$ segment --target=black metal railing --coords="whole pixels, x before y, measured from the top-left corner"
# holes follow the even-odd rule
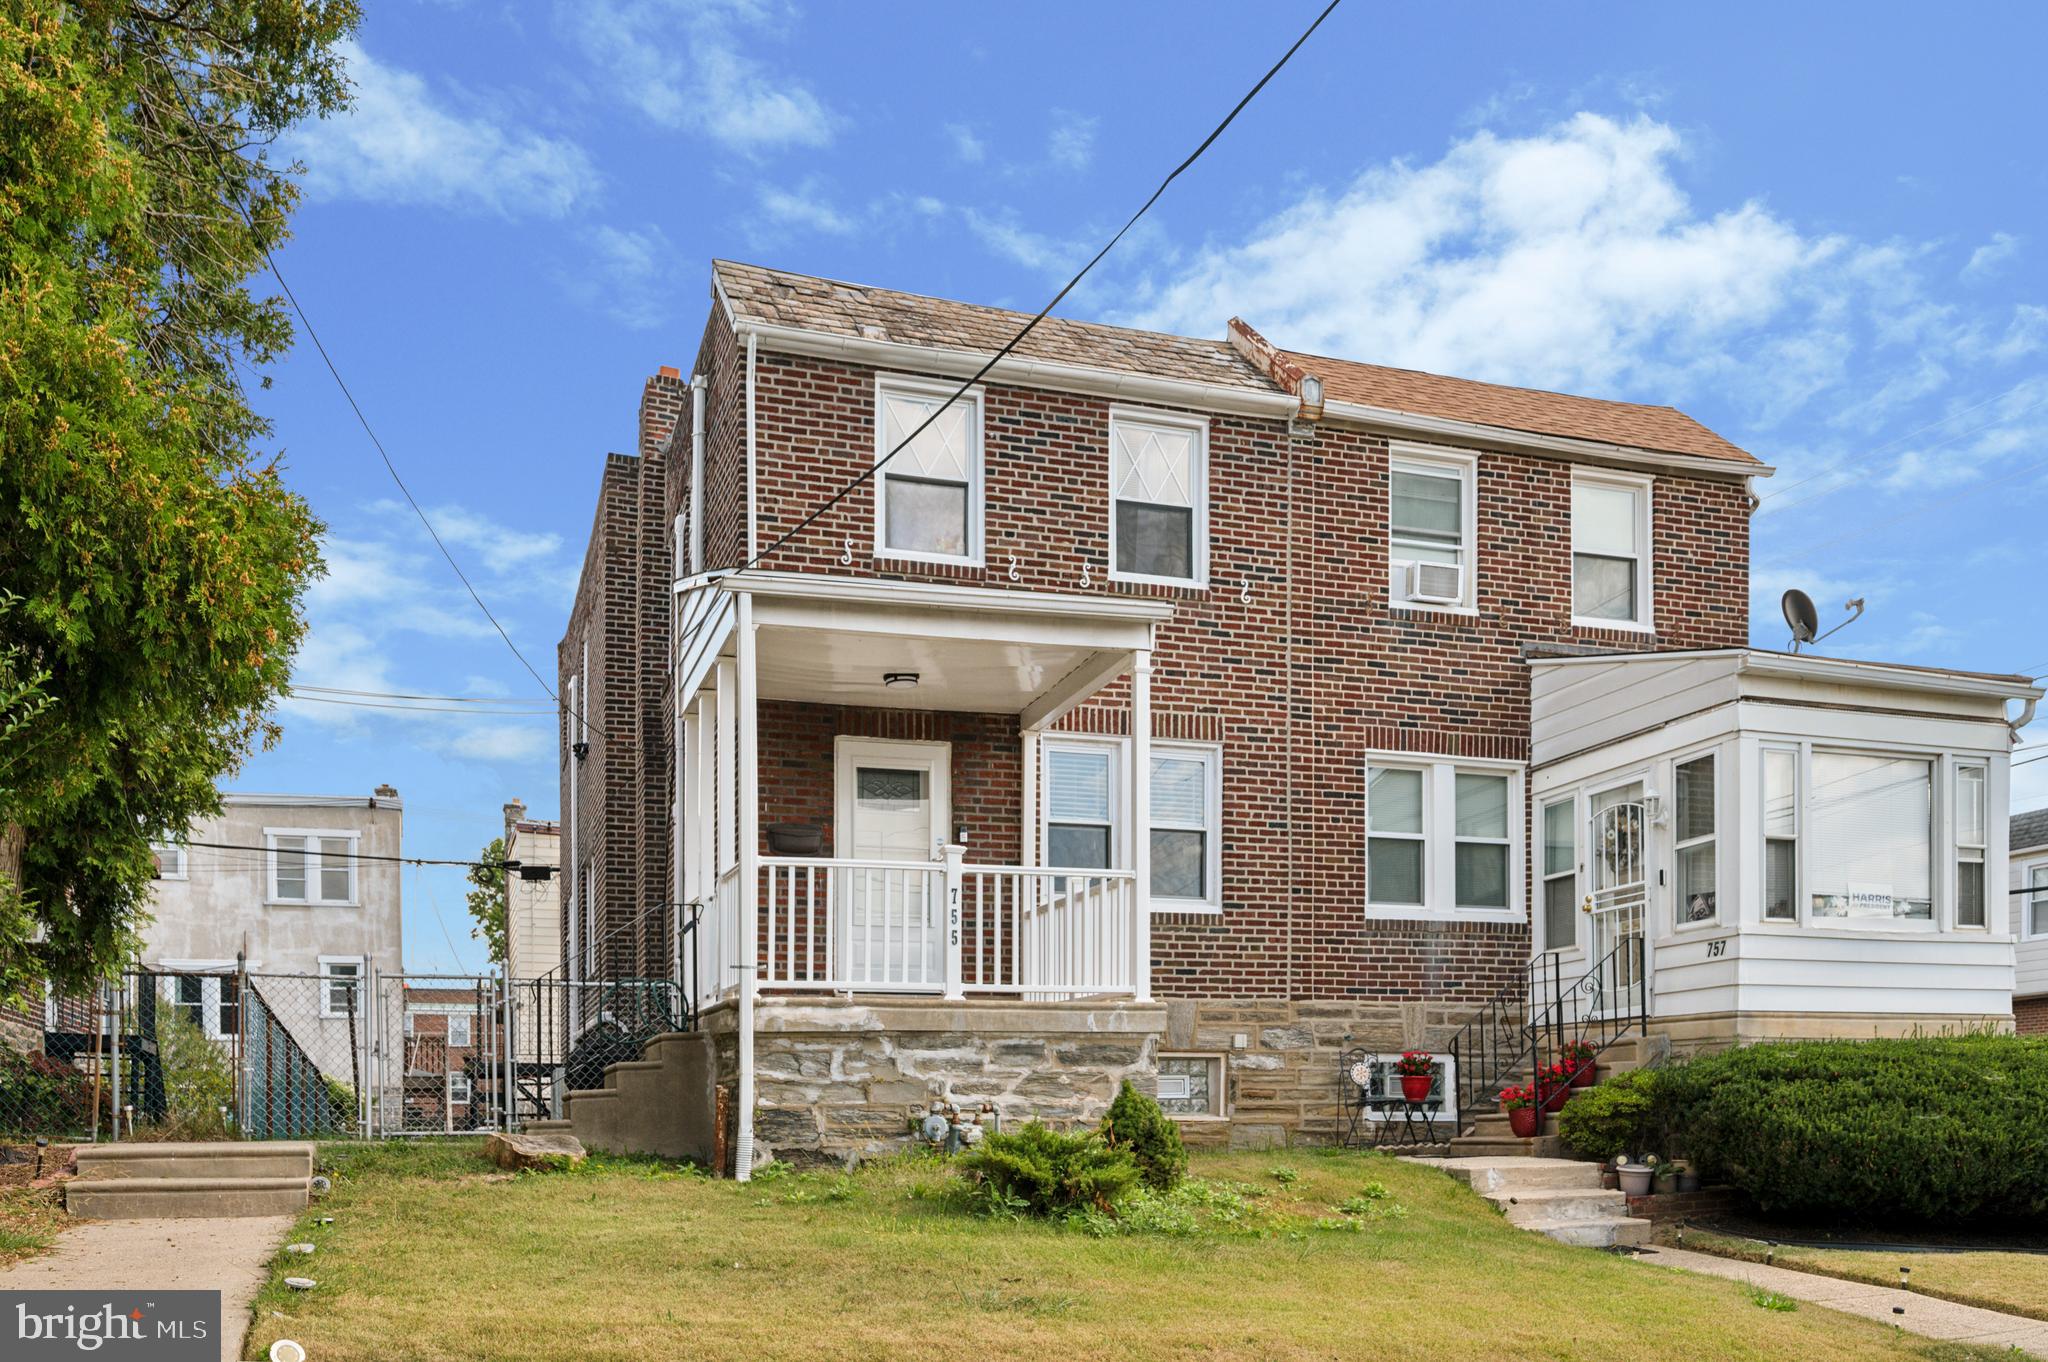
[[[1595,1059],[1620,1039],[1647,1032],[1647,996],[1644,941],[1640,935],[1628,935],[1578,977],[1568,982],[1556,955],[1545,953],[1530,961],[1524,975],[1489,998],[1455,1034],[1447,1049],[1453,1061],[1460,1126],[1468,1125],[1476,1114],[1495,1107],[1501,1088],[1534,1080],[1538,1066],[1557,1061],[1571,1042],[1586,1042]]]

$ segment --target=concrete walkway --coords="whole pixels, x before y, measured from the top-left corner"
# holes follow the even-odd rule
[[[2048,1360],[2048,1322],[1948,1301],[1896,1288],[1867,1284],[1680,1249],[1659,1247],[1641,1251],[1642,1262],[1708,1274],[1753,1284],[1803,1302],[1862,1317],[1937,1340],[1963,1342],[2000,1348],[2015,1347]]]
[[[62,1230],[50,1252],[0,1271],[0,1289],[220,1290],[223,1295],[222,1362],[240,1360],[253,1298],[267,1278],[266,1266],[295,1222],[292,1216],[263,1217],[108,1220],[83,1220]]]

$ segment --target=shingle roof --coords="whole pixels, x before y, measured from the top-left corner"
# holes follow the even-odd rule
[[[1753,456],[1674,408],[1592,398],[1501,385],[1282,350],[1284,357],[1323,380],[1326,399],[1540,434],[1598,441],[1658,451],[1755,464]]]
[[[2010,818],[2009,845],[2011,850],[2016,852],[2048,846],[2048,807],[2015,814]]]
[[[986,356],[1002,346],[1029,319],[1027,314],[718,260],[712,268],[737,317],[819,333],[957,350]],[[1022,358],[1277,393],[1275,385],[1224,341],[1197,339],[1048,317],[1012,352]]]
[[[1754,465],[1755,458],[1674,408],[1604,400],[1460,379],[1281,350],[1278,354],[1324,380],[1325,397],[1417,415]],[[713,262],[715,278],[738,318],[826,334],[988,355],[1010,339],[1029,314],[720,260]],[[1192,338],[1049,317],[1013,352],[1023,358],[1271,393],[1288,391],[1227,341]]]

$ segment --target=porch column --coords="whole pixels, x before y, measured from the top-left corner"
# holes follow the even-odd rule
[[[697,886],[702,874],[700,863],[704,846],[701,821],[702,788],[699,777],[703,731],[700,700],[694,696],[678,697],[679,737],[675,750],[677,842],[673,894],[677,939],[676,966],[679,985],[687,991],[687,1001],[694,1010],[702,996],[702,930],[691,930],[686,937],[691,962],[686,971],[684,962],[685,926],[693,905],[701,903]]]
[[[1133,654],[1131,693],[1132,761],[1132,866],[1134,874],[1132,953],[1132,987],[1137,1001],[1150,1001],[1150,774],[1152,725],[1150,687],[1150,649],[1138,649]]]
[[[754,1006],[758,983],[759,832],[757,699],[758,695],[757,645],[751,592],[738,594],[737,631],[738,658],[737,723],[738,803],[736,825],[739,874],[738,1116],[736,1137],[735,1176],[740,1181],[750,1180],[753,1148],[753,1113],[755,1098],[754,1043]]]
[[[1033,868],[1041,863],[1039,842],[1038,791],[1041,729],[1025,727],[1020,734],[1022,776],[1020,822],[1020,865]]]

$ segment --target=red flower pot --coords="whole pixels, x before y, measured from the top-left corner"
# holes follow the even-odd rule
[[[1404,1097],[1411,1102],[1423,1102],[1430,1096],[1434,1081],[1433,1075],[1401,1075],[1400,1080]]]
[[[1539,1108],[1532,1106],[1513,1108],[1507,1113],[1512,1134],[1518,1138],[1532,1138],[1538,1135],[1541,1125],[1541,1112]]]
[[[1561,1110],[1570,1097],[1572,1089],[1570,1084],[1562,1084],[1555,1087],[1546,1089],[1543,1094],[1541,1109],[1547,1112],[1555,1112]]]
[[[1596,1066],[1591,1062],[1586,1062],[1579,1067],[1573,1075],[1570,1086],[1576,1088],[1584,1088],[1593,1086],[1596,1080]]]

